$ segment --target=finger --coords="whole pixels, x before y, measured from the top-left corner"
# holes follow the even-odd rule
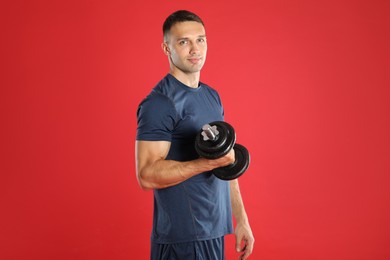
[[[251,253],[246,252],[248,251],[242,251],[244,252],[240,255],[239,259],[244,260],[248,258],[250,254]]]
[[[243,249],[243,247],[242,249],[240,245],[236,245],[236,250],[237,252],[241,252]]]
[[[241,247],[242,241],[242,236],[238,235],[236,237],[236,250],[237,252],[241,252],[243,249],[242,245]]]
[[[249,253],[245,251],[244,253],[240,255],[239,259],[244,260],[248,258],[250,254]]]
[[[253,250],[254,242],[251,238],[248,242],[246,239],[245,249],[241,259],[243,259],[243,260],[248,258],[249,256],[250,255],[251,255]]]

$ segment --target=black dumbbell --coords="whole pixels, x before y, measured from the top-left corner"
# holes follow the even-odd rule
[[[223,180],[232,180],[239,177],[246,171],[249,166],[250,160],[250,156],[248,151],[244,146],[235,143],[236,141],[236,135],[233,127],[229,124],[223,121],[215,121],[203,126],[202,129],[196,137],[195,144],[195,149],[200,156],[209,159],[216,159],[228,154],[231,149],[234,149],[235,153],[235,162],[227,166],[214,169],[212,172],[215,176]]]

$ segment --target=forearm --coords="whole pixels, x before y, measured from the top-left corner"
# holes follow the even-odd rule
[[[255,240],[252,232],[244,206],[239,187],[238,180],[236,179],[230,182],[231,194],[231,202],[232,206],[233,214],[236,220],[235,234],[236,240],[236,250],[241,253],[239,259],[247,259],[252,252]]]
[[[232,209],[234,217],[235,218],[237,223],[244,223],[248,224],[248,219],[243,202],[240,191],[238,181],[237,179],[230,181],[230,189],[231,201]]]
[[[169,187],[180,183],[196,175],[213,169],[216,167],[214,162],[210,160],[200,158],[195,160],[183,162],[178,161],[161,159],[149,164],[140,171],[139,175],[139,179],[141,187],[145,189],[159,189]]]

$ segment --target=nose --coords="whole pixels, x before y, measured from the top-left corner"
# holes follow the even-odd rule
[[[197,42],[193,42],[191,43],[190,54],[194,54],[199,53],[200,50],[198,45]]]

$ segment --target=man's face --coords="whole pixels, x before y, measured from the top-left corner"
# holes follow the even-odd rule
[[[202,24],[194,21],[187,21],[185,22],[180,22],[173,25],[163,44],[164,51],[169,57],[174,70],[178,69],[185,73],[190,73],[199,72],[205,63],[207,51],[207,46],[205,30]]]

